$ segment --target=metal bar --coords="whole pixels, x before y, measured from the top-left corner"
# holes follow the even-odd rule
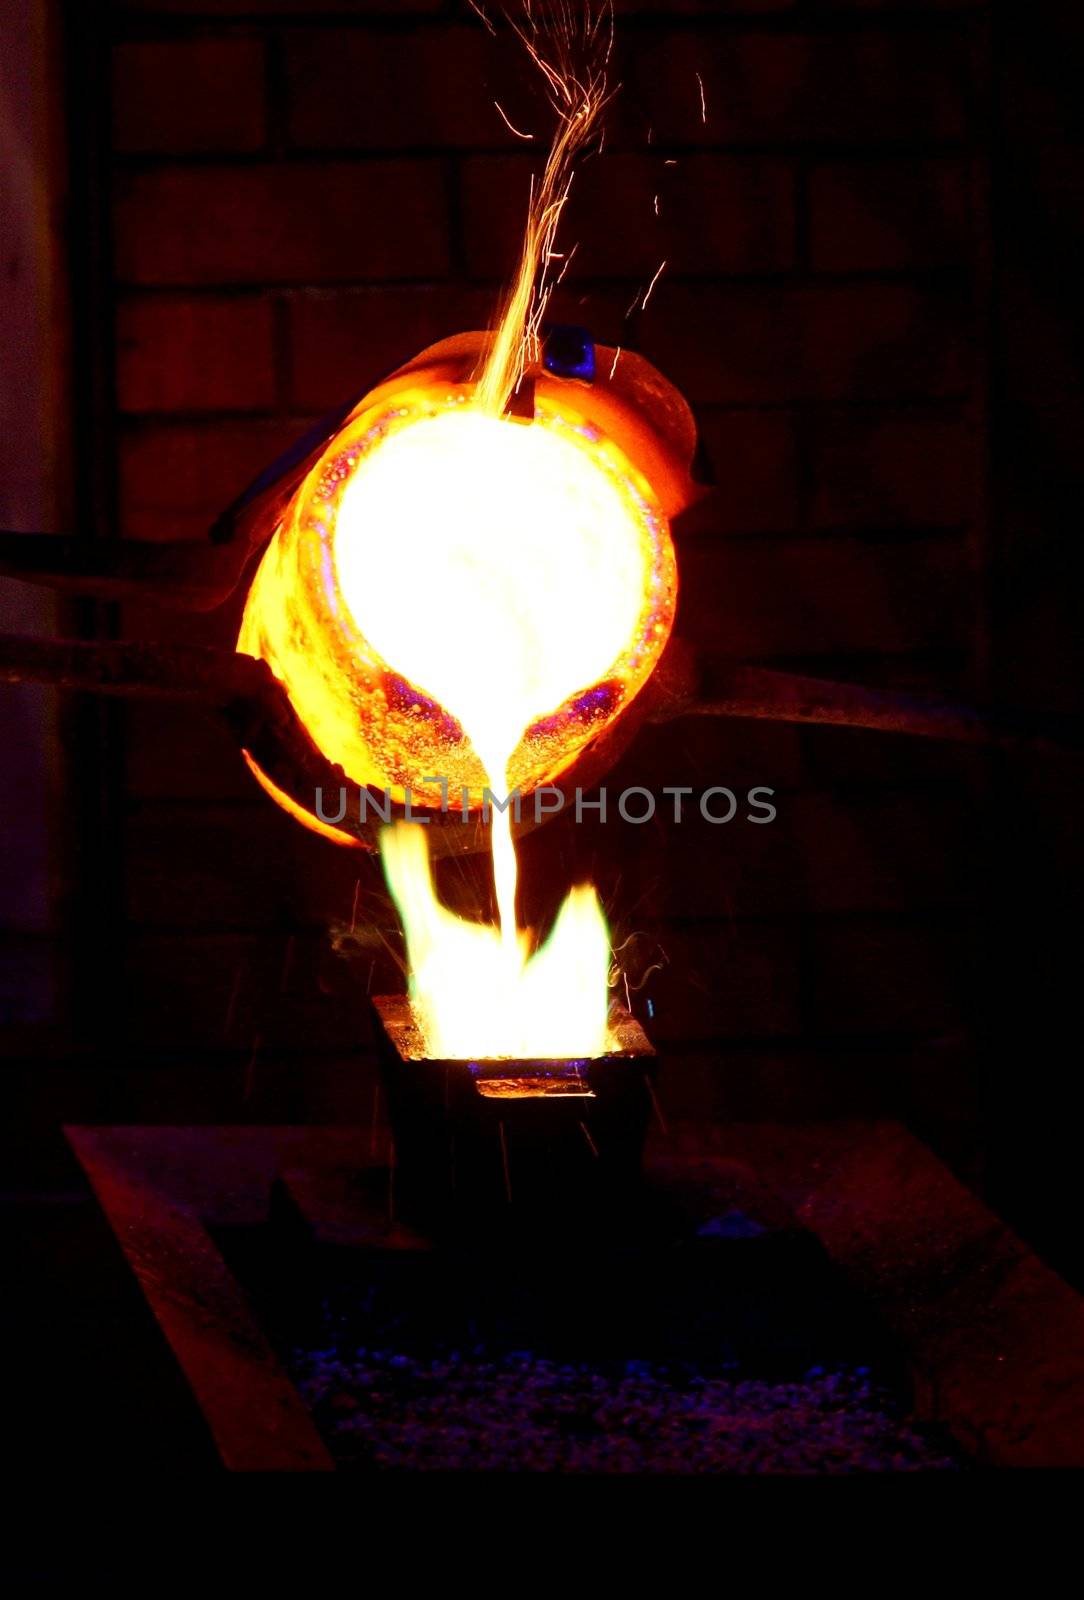
[[[660,708],[655,720],[667,721],[686,716],[729,717],[851,727],[1027,752],[1081,748],[1083,741],[1080,719],[1004,711],[990,712],[959,703],[897,691],[873,689],[753,666],[736,665],[713,673],[711,698],[688,700]],[[0,682],[42,681],[69,690],[133,697],[152,696],[200,700],[221,708],[244,702],[262,704],[264,711],[285,697],[265,664],[226,649],[127,641],[84,642],[0,636]]]
[[[1079,718],[1013,711],[992,711],[908,692],[874,689],[754,666],[738,665],[712,672],[711,695],[661,710],[659,720],[688,716],[731,717],[850,727],[1033,753],[1049,750],[1080,749],[1084,743],[1084,731]]]
[[[251,550],[245,544],[215,544],[199,541],[173,541],[158,543],[113,539],[94,540],[79,536],[1,531],[0,536],[0,576],[45,586],[64,592],[107,601],[147,601],[180,609],[211,610],[223,602],[235,588]]]
[[[273,680],[265,664],[227,649],[126,641],[92,641],[50,640],[0,635],[0,682],[39,681],[67,690],[119,696],[200,700],[222,707],[242,697],[262,697]]]

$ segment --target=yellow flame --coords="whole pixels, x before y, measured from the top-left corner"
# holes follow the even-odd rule
[[[407,934],[412,1005],[430,1055],[439,1059],[570,1058],[596,1056],[608,1049],[608,997],[609,933],[593,887],[574,888],[563,905],[548,942],[528,959],[524,935],[510,941],[497,928],[460,919],[438,902],[431,880],[425,829],[404,821],[383,833],[382,854],[388,881]]]
[[[344,488],[336,522],[335,556],[340,592],[360,632],[386,660],[458,719],[503,802],[510,759],[530,723],[606,677],[641,632],[655,556],[639,497],[595,450],[595,440],[552,417],[524,425],[465,406],[424,419],[384,440]],[[492,839],[500,930],[462,921],[440,906],[431,884],[425,832],[417,823],[384,833],[384,867],[405,928],[414,1001],[430,1052],[441,1057],[593,1055],[605,1050],[609,945],[606,924],[593,889],[573,890],[546,945],[532,956],[515,920],[517,862],[511,832],[512,810],[494,809]]]

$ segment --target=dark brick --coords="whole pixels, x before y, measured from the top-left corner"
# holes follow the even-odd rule
[[[969,997],[968,963],[975,944],[975,931],[964,917],[908,919],[858,917],[818,918],[809,939],[809,981],[812,1000],[811,1027],[822,1034],[946,1034],[964,1025]]]
[[[695,794],[681,824],[612,825],[611,852],[620,862],[619,884],[608,900],[628,928],[656,928],[679,918],[719,918],[740,924],[752,918],[786,918],[816,912],[894,912],[898,910],[968,909],[977,899],[980,863],[974,835],[974,808],[967,797],[932,788],[910,792],[861,792],[844,796],[804,790],[776,792],[774,821],[758,824],[743,821],[743,809],[726,825],[703,821]],[[709,802],[722,812],[726,801],[720,794]],[[726,769],[714,781],[727,784]]]
[[[970,380],[970,353],[966,340],[968,309],[957,293],[924,291],[905,285],[835,285],[782,287],[670,284],[662,282],[643,317],[640,347],[696,405],[783,402],[807,399],[905,399],[961,394]]]
[[[337,149],[504,148],[521,144],[494,107],[496,97],[512,123],[523,131],[538,130],[538,148],[546,144],[554,118],[537,95],[524,94],[525,52],[508,36],[495,41],[480,27],[416,28],[402,33],[350,31],[296,31],[287,35],[288,136],[301,149]]]
[[[303,18],[314,9],[306,0],[117,0],[115,10],[120,14],[155,14],[206,17],[220,17],[225,20],[246,16],[283,16]],[[437,12],[445,9],[445,0],[319,0],[319,10],[327,14],[368,17],[392,17],[403,12],[420,14]]]
[[[143,539],[204,538],[215,517],[300,434],[303,425],[258,420],[196,423],[167,423],[132,426],[122,435],[120,446],[121,525],[124,536]]]
[[[263,146],[266,129],[265,92],[266,74],[263,45],[259,40],[235,38],[202,38],[162,41],[126,41],[114,45],[112,95],[114,149],[121,153],[253,152]]]
[[[240,627],[241,605],[232,599],[223,608],[210,612],[192,612],[145,602],[128,602],[120,606],[120,637],[155,641],[164,644],[181,644],[200,645],[212,648],[233,648]],[[205,527],[198,536],[205,536]]]
[[[969,258],[971,221],[967,167],[962,161],[943,158],[915,162],[837,163],[813,169],[809,189],[811,265],[818,271],[855,271],[905,269],[965,264]]]
[[[799,540],[725,540],[696,544],[683,550],[678,625],[681,634],[705,657],[749,659],[874,654],[892,655],[965,647],[969,634],[973,586],[966,554],[957,542],[941,539],[894,545],[865,545],[857,541]]]
[[[805,0],[806,7],[811,13],[860,12],[886,12],[906,15],[910,13],[935,12],[964,13],[991,9],[991,0]]]
[[[576,277],[645,277],[644,287],[664,259],[674,273],[785,271],[794,260],[794,181],[792,167],[782,160],[705,155],[689,156],[673,169],[648,153],[605,156],[587,164],[577,173],[561,228],[560,249],[577,247],[573,273]],[[463,168],[463,228],[468,271],[478,278],[508,277],[518,257],[535,162],[522,156],[468,159]]]
[[[294,407],[318,413],[375,383],[429,345],[452,334],[488,326],[495,313],[497,298],[491,290],[468,290],[455,286],[303,293],[290,298],[292,401]]]
[[[786,813],[796,848],[797,879],[792,887],[795,901],[815,911],[837,912],[967,908],[978,894],[979,842],[976,837],[974,808],[970,796],[936,788],[910,794],[870,793],[840,797],[810,793],[796,798]]]
[[[617,823],[621,831],[612,848],[621,857],[624,880],[638,886],[637,910],[644,926],[649,919],[794,917],[812,913],[922,911],[971,908],[977,893],[979,861],[974,834],[974,809],[967,796],[928,788],[914,793],[867,792],[837,796],[811,791],[776,795],[777,818],[760,826],[741,821],[742,812],[730,823],[716,826],[702,820],[695,806],[681,825],[633,828]],[[723,796],[709,803],[723,808]]]
[[[715,502],[718,533],[786,532],[797,527],[799,518],[799,464],[795,419],[785,412],[715,411],[706,408],[698,410],[699,431],[719,488]]]
[[[808,143],[813,141],[861,143],[954,138],[965,130],[968,86],[966,42],[945,32],[885,33],[866,31],[815,36],[785,33],[692,30],[619,34],[614,76],[624,86],[612,118],[616,138],[640,142],[649,126],[658,145],[715,144],[722,142]],[[702,118],[698,72],[703,83],[707,116]]]
[[[126,709],[126,792],[135,800],[233,801],[254,799],[253,779],[240,754],[237,742],[225,721],[208,710],[172,705],[145,705],[133,702]]]
[[[812,518],[818,527],[909,528],[958,525],[979,514],[981,496],[980,465],[982,444],[973,421],[967,415],[939,416],[848,412],[819,414],[812,420],[810,441],[813,483]]]
[[[882,787],[904,783],[943,785],[974,794],[977,803],[988,756],[981,748],[922,738],[901,739],[896,733],[812,725],[801,732],[804,763],[811,783],[818,787]],[[970,687],[942,668],[929,668],[923,673],[894,671],[895,688],[968,701]],[[864,681],[876,680],[876,673],[864,672]]]
[[[130,998],[120,1022],[120,1041],[130,1048],[162,1052],[185,1051],[224,1052],[250,1049],[263,1011],[263,996],[273,989],[276,960],[281,964],[283,941],[242,934],[207,935],[143,933],[125,951],[126,992]]]
[[[350,1097],[350,1080],[365,1071],[356,1053],[367,1041],[368,1024],[362,999],[373,956],[358,965],[336,957],[326,934],[202,934],[186,932],[143,933],[126,953],[126,973],[131,1002],[126,1008],[120,1035],[129,1048],[170,1053],[185,1051],[239,1052],[242,1056],[240,1089],[248,1115],[265,1116],[277,1102],[288,1121],[298,1118],[315,1058],[337,1051],[353,1051],[353,1059],[341,1063],[340,1109]],[[355,1100],[356,1108],[371,1116],[373,1090],[368,1086],[364,1101]],[[302,1058],[292,1063],[281,1058],[285,1052]]]
[[[685,919],[747,919],[792,916],[801,911],[801,864],[797,857],[793,816],[797,796],[780,794],[775,801],[779,815],[766,825],[746,822],[744,804],[732,823],[714,825],[703,818],[699,812],[700,795],[709,788],[730,785],[725,763],[705,779],[691,765],[688,772],[676,768],[665,780],[672,786],[692,784],[697,793],[685,799],[682,823],[673,822],[669,798],[654,823],[631,827],[617,818],[606,825],[609,832],[598,875],[604,882],[609,871],[617,875],[616,886],[608,891],[606,902],[619,922],[623,917],[628,928],[651,927]],[[713,796],[707,804],[722,814],[726,806],[725,796]]]
[[[130,412],[256,410],[271,408],[275,397],[271,302],[265,298],[218,298],[169,295],[123,299],[117,312],[117,389],[120,409]]]
[[[791,10],[800,0],[615,0],[614,9],[619,25],[622,14],[649,14],[661,16],[714,16],[721,12],[738,16],[754,16]]]
[[[689,1042],[708,1039],[773,1038],[799,1033],[800,958],[797,925],[790,922],[740,922],[699,928],[662,928],[655,957],[665,963],[645,981],[644,992],[652,1001],[654,1016],[650,1024],[652,1037],[662,1045],[670,1041]],[[614,931],[620,941],[620,922]]]
[[[784,723],[695,717],[664,723],[647,723],[641,728],[628,751],[607,775],[608,786],[618,794],[625,785],[641,784],[653,789],[668,815],[673,809],[673,800],[662,796],[665,785],[688,784],[701,788],[724,783],[743,794],[749,787],[763,785],[780,790],[796,787],[805,777],[800,729]]]
[[[336,847],[308,832],[275,806],[253,782],[250,802],[235,805],[159,802],[139,806],[127,823],[128,913],[130,925],[153,930],[253,931],[279,929],[291,934],[303,929],[326,930],[333,919],[349,918],[361,853]]]
[[[117,272],[121,282],[145,285],[348,282],[392,277],[421,278],[442,275],[448,268],[448,216],[441,167],[437,162],[405,161],[281,165],[261,167],[185,167],[127,174],[119,180],[116,207]]]
[[[898,1115],[902,1104],[901,1083],[915,1065],[915,1048],[894,1049],[883,1042],[872,1048],[778,1045],[774,1047],[730,1042],[668,1055],[657,1093],[665,1116],[671,1121],[794,1122],[845,1117]]]

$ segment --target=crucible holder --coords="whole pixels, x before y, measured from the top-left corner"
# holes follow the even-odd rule
[[[611,1018],[612,1050],[596,1058],[535,1060],[442,1060],[429,1058],[407,995],[373,998],[380,1068],[395,1150],[394,1190],[396,1211],[436,1232],[456,1219],[500,1218],[515,1223],[537,1220],[547,1226],[622,1204],[633,1196],[639,1183],[643,1147],[659,1060],[638,1022],[624,1011]]]

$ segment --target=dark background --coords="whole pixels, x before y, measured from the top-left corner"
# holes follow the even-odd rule
[[[1078,549],[1083,426],[1077,290],[1084,251],[1078,101],[1084,26],[1068,2],[1005,6],[913,0],[619,3],[616,103],[603,156],[578,177],[565,237],[581,244],[558,311],[610,343],[635,343],[691,400],[721,487],[719,528],[680,550],[684,628],[708,661],[738,657],[866,683],[928,688],[1007,706],[1081,711]],[[520,57],[444,0],[129,0],[129,4],[4,6],[14,30],[35,19],[23,62],[33,102],[3,128],[35,173],[45,234],[8,269],[8,289],[47,281],[52,296],[5,300],[6,333],[51,381],[38,403],[47,511],[23,526],[75,527],[89,538],[198,539],[237,490],[312,420],[441,336],[486,323],[517,248],[534,150],[509,135],[491,101],[540,134],[549,124]],[[793,1118],[873,1114],[903,1117],[1060,1268],[1078,1273],[1075,1089],[1080,891],[1077,758],[1013,758],[846,730],[698,721],[645,731],[610,783],[774,786],[775,824],[553,830],[523,851],[528,883],[586,864],[601,884],[636,973],[663,959],[636,1000],[667,1063],[661,1096],[670,1115]],[[4,922],[5,1235],[14,1242],[20,1316],[50,1364],[73,1320],[88,1319],[95,1370],[112,1372],[113,1399],[88,1400],[76,1378],[56,1380],[85,1408],[131,1397],[130,1435],[148,1448],[137,1390],[169,1383],[164,1357],[58,1136],[62,1121],[348,1120],[368,1115],[371,1091],[363,992],[400,984],[382,941],[394,928],[375,865],[305,834],[255,789],[224,726],[193,710],[64,702],[5,689]],[[222,643],[235,618],[42,604],[4,626]],[[664,258],[668,268],[635,327],[624,313]],[[157,1439],[172,1460],[181,1426]]]

